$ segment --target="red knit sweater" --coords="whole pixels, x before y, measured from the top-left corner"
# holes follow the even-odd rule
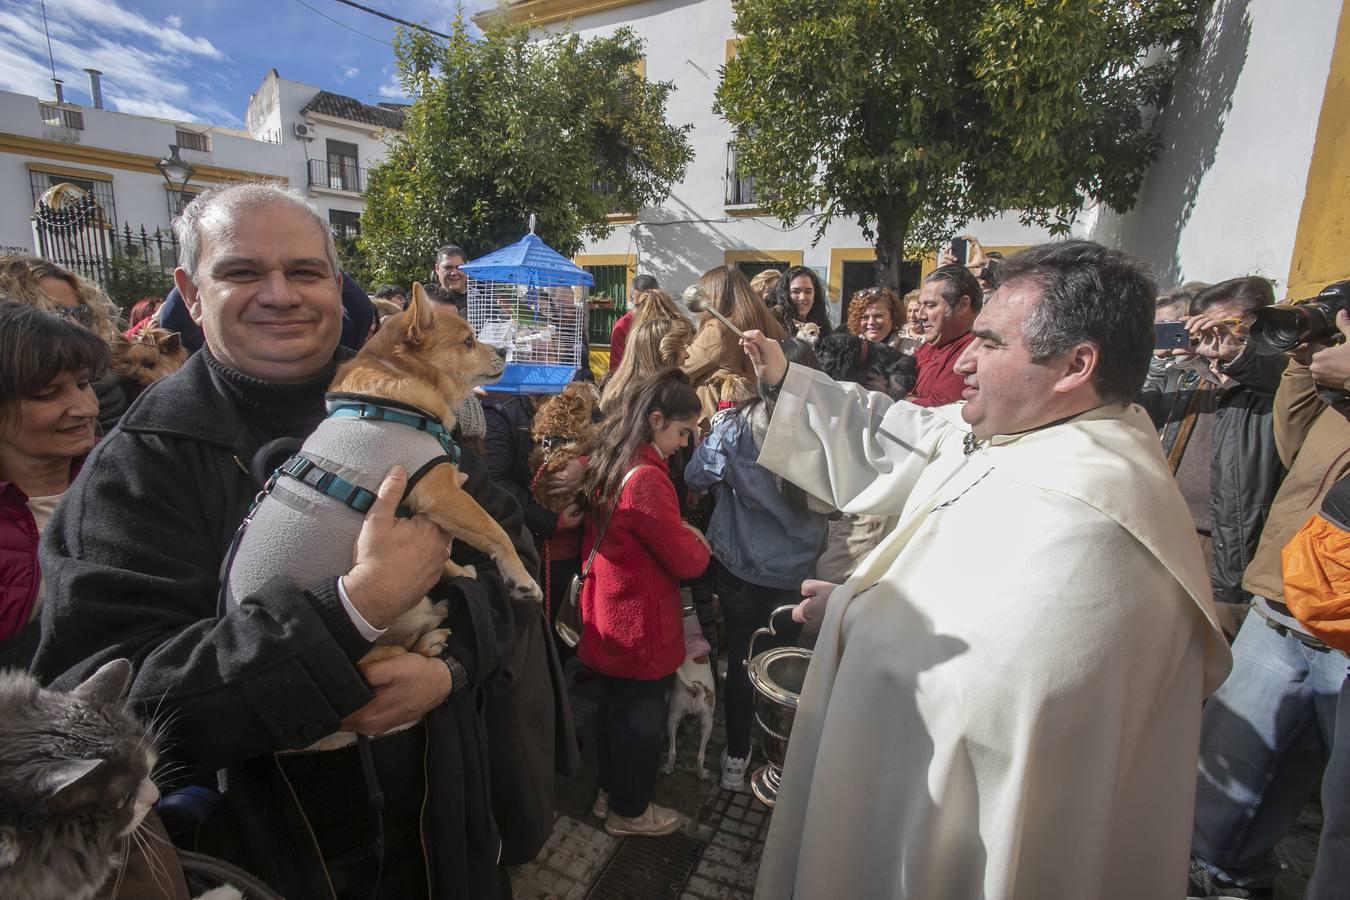
[[[931,407],[955,402],[961,399],[964,386],[964,376],[957,374],[953,368],[958,358],[974,338],[973,333],[968,332],[942,345],[921,344],[915,353],[918,371],[915,389],[907,399],[920,406]]]
[[[660,454],[649,444],[643,444],[633,460],[641,469],[630,478],[621,492],[580,597],[584,626],[577,656],[589,669],[613,677],[653,680],[673,673],[685,659],[679,581],[699,576],[707,567],[710,553],[690,530],[682,526],[677,497]],[[593,543],[600,523],[588,517],[582,542],[583,565]]]

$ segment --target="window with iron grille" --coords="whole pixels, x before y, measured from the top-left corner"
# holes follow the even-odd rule
[[[614,323],[627,310],[627,296],[629,288],[629,269],[627,265],[586,265],[582,267],[594,277],[594,284],[590,296],[594,300],[603,296],[614,302],[612,308],[592,308],[588,309],[587,324],[588,340],[591,345],[608,345]]]
[[[335,238],[344,239],[354,238],[360,235],[360,212],[330,209],[329,214],[330,225]]]
[[[181,149],[205,152],[210,152],[211,148],[209,135],[204,133],[197,133],[178,129],[176,133],[176,143]]]
[[[103,211],[107,224],[114,226],[117,222],[112,181],[68,176],[39,171],[29,171],[32,200],[34,207],[46,191],[62,183],[68,183],[80,188],[93,196]]]
[[[178,191],[166,190],[168,209],[169,215],[171,220],[179,216],[187,205],[196,196],[196,192],[188,191]]]
[[[361,190],[358,165],[358,149],[355,144],[328,139],[326,142],[329,188],[353,191]]]
[[[40,112],[43,122],[48,125],[83,130],[84,126],[82,111],[68,108],[54,103],[40,103]]]

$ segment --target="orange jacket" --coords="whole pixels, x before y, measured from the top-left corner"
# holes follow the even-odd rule
[[[1284,601],[1298,620],[1311,632],[1330,646],[1350,652],[1350,475],[1339,479],[1325,497],[1319,513],[1312,516],[1282,550]]]

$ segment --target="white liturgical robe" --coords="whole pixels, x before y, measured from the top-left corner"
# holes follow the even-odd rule
[[[756,890],[760,900],[1175,900],[1185,895],[1202,699],[1226,677],[1231,659],[1214,614],[1207,573],[1189,515],[1147,416],[1138,407],[1104,406],[1042,430],[992,439],[967,455],[959,405],[928,410],[791,366],[758,463],[849,513],[899,516],[899,524],[830,598],[804,686]]]

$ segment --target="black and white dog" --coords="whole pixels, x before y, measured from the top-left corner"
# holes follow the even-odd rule
[[[710,656],[710,646],[704,637],[696,617],[691,615],[685,619],[686,659],[676,671],[676,678],[670,694],[668,713],[668,728],[669,746],[666,764],[663,770],[666,774],[672,774],[675,766],[677,728],[686,718],[694,718],[700,722],[700,739],[696,767],[700,779],[708,780],[709,774],[704,765],[706,748],[713,728],[715,704],[714,678]]]
[[[836,381],[857,383],[871,390],[884,392],[894,399],[902,399],[912,391],[917,381],[917,365],[914,358],[886,344],[868,341],[841,329],[823,338],[817,352],[824,372]]]

